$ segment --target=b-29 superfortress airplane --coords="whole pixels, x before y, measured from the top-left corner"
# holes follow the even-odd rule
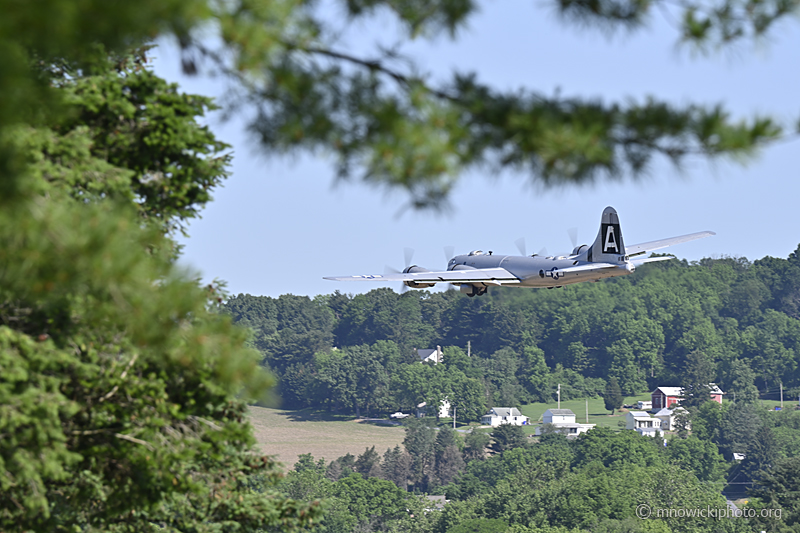
[[[323,278],[338,281],[400,281],[410,288],[427,288],[439,283],[449,283],[460,287],[460,291],[471,297],[485,294],[490,286],[531,287],[557,288],[565,285],[631,274],[640,265],[651,262],[673,259],[669,256],[646,257],[650,252],[678,244],[714,235],[713,231],[705,231],[628,246],[624,244],[617,213],[614,208],[608,207],[603,211],[599,233],[593,244],[576,246],[570,255],[545,257],[535,254],[531,256],[517,256],[488,254],[478,250],[451,258],[446,271],[431,271],[415,265],[406,267],[401,273],[386,275],[367,275]]]

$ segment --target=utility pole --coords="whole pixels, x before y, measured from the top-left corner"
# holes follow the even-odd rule
[[[560,390],[561,386],[559,382],[557,390],[557,403],[558,407],[556,408],[560,409]]]
[[[468,342],[467,346],[468,352],[468,357],[471,357],[471,342],[469,339]]]
[[[780,383],[780,395],[781,409],[783,409],[783,395],[782,380]]]
[[[453,428],[455,431],[456,427],[456,407],[454,404],[453,409]]]
[[[586,398],[585,401],[586,420],[587,425],[589,423],[588,404],[588,398]]]

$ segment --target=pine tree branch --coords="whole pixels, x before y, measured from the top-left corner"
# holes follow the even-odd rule
[[[120,380],[124,380],[126,377],[128,372],[132,366],[138,358],[139,354],[137,352],[129,362],[125,369],[120,376]],[[100,398],[99,402],[103,402],[109,399],[117,392],[119,388],[119,384],[116,384],[109,393]]]
[[[155,447],[149,443],[143,440],[139,439],[126,435],[118,433],[115,433],[114,436],[120,439],[145,446],[146,447],[151,450],[155,450]]]
[[[376,71],[384,74],[395,80],[399,84],[409,88],[413,83],[417,83],[423,86],[429,93],[446,100],[456,102],[460,102],[456,97],[441,91],[433,89],[424,84],[421,80],[411,78],[387,67],[379,60],[369,60],[363,59],[347,54],[333,50],[315,47],[306,47],[301,49],[312,54],[316,54],[344,61],[365,67],[371,71]]]

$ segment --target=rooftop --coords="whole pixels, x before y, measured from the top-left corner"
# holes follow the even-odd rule
[[[495,407],[491,410],[498,416],[523,416],[521,412],[517,408],[511,407],[512,408],[506,407]],[[487,414],[488,416],[491,412]]]
[[[549,412],[551,415],[566,416],[575,416],[574,412],[569,409],[549,409],[545,412]]]

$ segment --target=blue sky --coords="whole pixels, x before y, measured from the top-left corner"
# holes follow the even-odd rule
[[[569,227],[577,227],[579,242],[592,242],[605,205],[617,208],[627,244],[705,230],[717,231],[717,236],[669,249],[679,257],[694,260],[709,256],[785,257],[800,244],[798,216],[800,140],[780,142],[747,162],[692,160],[679,172],[663,161],[654,165],[644,180],[597,183],[588,187],[543,190],[531,185],[527,175],[508,173],[492,177],[476,171],[465,174],[451,199],[452,209],[443,213],[403,211],[405,198],[356,183],[334,184],[334,158],[302,153],[292,157],[266,157],[245,129],[246,117],[237,116],[226,122],[215,114],[207,119],[218,138],[234,146],[233,173],[197,221],[191,223],[182,262],[208,280],[222,278],[232,293],[275,296],[287,293],[312,296],[335,291],[365,292],[381,284],[322,281],[323,276],[383,273],[386,265],[403,268],[405,246],[415,249],[413,263],[430,268],[445,267],[444,246],[454,246],[457,254],[477,249],[516,254],[515,240],[524,236],[529,254],[546,247],[549,253],[570,251]],[[417,41],[401,48],[435,79],[446,79],[452,71],[473,71],[497,88],[593,98],[607,102],[641,101],[649,96],[675,103],[723,104],[739,119],[758,113],[774,116],[791,129],[800,116],[800,26],[782,25],[764,42],[739,44],[735,50],[699,56],[677,45],[678,31],[663,18],[654,18],[649,30],[611,37],[595,31],[565,26],[547,7],[531,2],[487,2],[456,40]],[[191,93],[219,96],[224,92],[219,80],[200,76],[188,78],[180,73],[179,55],[168,41],[157,50],[156,72]],[[395,29],[387,17],[380,17],[347,30],[340,48],[355,52],[369,50],[375,43],[394,44]]]

